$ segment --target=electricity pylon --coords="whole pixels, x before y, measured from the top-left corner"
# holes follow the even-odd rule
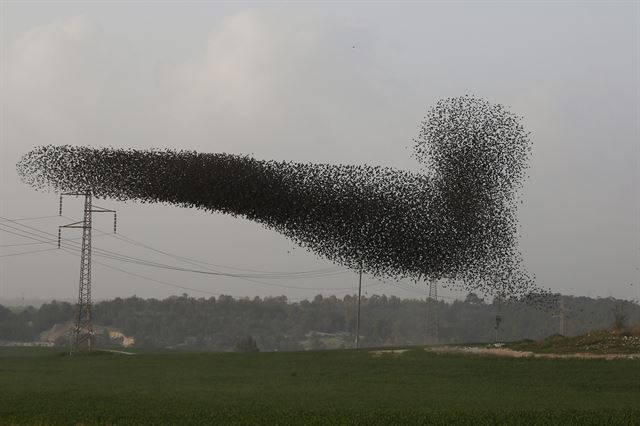
[[[439,330],[438,307],[437,284],[437,280],[431,280],[429,287],[429,295],[427,301],[426,331],[425,336],[425,344],[438,344],[439,340]]]
[[[496,306],[496,310],[494,332],[495,332],[494,339],[494,343],[500,343],[500,327],[503,320],[503,304],[505,300],[504,291],[500,291],[494,298],[494,303]]]
[[[557,312],[551,316],[559,318],[559,329],[560,335],[565,336],[566,334],[566,324],[567,314],[572,310],[565,308],[564,298],[560,295],[560,304]]]
[[[79,196],[84,196],[85,200],[84,205],[84,216],[82,221],[60,226],[58,232],[58,248],[61,248],[61,228],[79,228],[83,230],[82,236],[81,253],[80,274],[78,300],[76,308],[75,323],[74,331],[75,335],[74,347],[76,351],[86,349],[90,351],[93,346],[93,340],[94,334],[92,320],[91,282],[92,222],[92,213],[97,212],[109,212],[114,213],[114,233],[116,233],[116,213],[114,210],[92,207],[92,197],[90,192],[83,193],[65,193],[60,195],[59,215],[62,216],[62,199],[63,195]]]
[[[362,261],[360,264],[359,276],[358,297],[357,315],[356,324],[355,349],[359,349],[360,327],[361,300],[362,277]]]
[[[498,296],[497,299],[496,304],[497,302],[497,308],[495,318],[495,324],[494,328],[495,334],[494,339],[494,343],[498,343],[500,339],[500,326],[503,319],[502,316],[502,300],[501,296]]]

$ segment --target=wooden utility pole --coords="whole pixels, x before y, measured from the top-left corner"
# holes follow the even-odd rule
[[[360,325],[361,300],[362,275],[362,262],[360,265],[359,276],[358,299],[357,316],[356,329],[355,344],[355,348],[358,349],[359,347]]]

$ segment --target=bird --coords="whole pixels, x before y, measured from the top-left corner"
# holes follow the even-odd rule
[[[518,117],[503,107],[469,95],[439,101],[430,109],[421,125],[412,154],[424,167],[423,172],[411,172],[389,167],[360,165],[300,163],[257,159],[252,156],[172,150],[136,150],[63,145],[39,147],[25,154],[16,166],[22,181],[40,190],[87,191],[99,198],[165,203],[246,218],[286,236],[297,245],[335,263],[379,277],[446,280],[450,285],[471,291],[479,289],[525,299],[534,303],[546,294],[522,266],[522,259],[517,247],[517,218],[515,214],[521,181],[525,176],[531,143]]]

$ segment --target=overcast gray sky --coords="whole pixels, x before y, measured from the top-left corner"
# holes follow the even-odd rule
[[[19,181],[14,167],[20,156],[39,144],[62,144],[146,148],[154,147],[251,154],[257,158],[332,163],[364,163],[418,170],[409,152],[419,123],[429,107],[441,98],[473,94],[504,105],[523,118],[535,147],[520,209],[521,247],[525,263],[540,285],[566,294],[639,298],[640,274],[640,2],[598,2],[314,3],[112,2],[0,1],[0,214],[7,219],[56,215],[58,195],[36,192]],[[119,232],[161,250],[225,266],[272,271],[317,270],[333,266],[274,233],[245,220],[175,207],[101,200],[98,205],[118,210]],[[238,296],[287,295],[294,299],[320,294],[350,294],[357,288],[357,275],[351,271],[334,277],[261,283],[153,269],[96,257],[99,261],[137,275],[133,276],[94,263],[93,295],[96,299],[123,296],[163,297],[184,292],[171,284]],[[35,242],[9,233],[17,224],[0,221],[0,297],[75,298],[77,293],[79,258],[56,250],[13,256],[5,255],[51,248],[47,245],[13,245]],[[105,235],[96,237],[93,246],[182,267],[176,260]],[[423,297],[364,277],[367,293]],[[20,223],[54,234],[67,220],[54,217]],[[81,202],[69,199],[64,214],[80,220]],[[95,216],[96,227],[107,231],[111,225],[108,215]],[[64,237],[79,237],[79,230],[65,230]],[[208,297],[208,293],[185,291],[190,295]]]

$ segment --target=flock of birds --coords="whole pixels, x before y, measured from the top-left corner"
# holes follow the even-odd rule
[[[430,110],[420,125],[412,156],[423,164],[423,173],[413,173],[387,167],[301,163],[259,160],[248,156],[187,151],[96,148],[77,146],[42,146],[26,154],[16,166],[22,180],[40,190],[91,192],[95,197],[167,203],[247,218],[284,235],[311,252],[337,263],[382,278],[410,279],[415,282],[437,279],[452,287],[536,303],[548,301],[549,292],[538,287],[524,268],[517,246],[517,226],[516,209],[531,150],[530,140],[519,118],[501,106],[470,96],[442,99]]]

